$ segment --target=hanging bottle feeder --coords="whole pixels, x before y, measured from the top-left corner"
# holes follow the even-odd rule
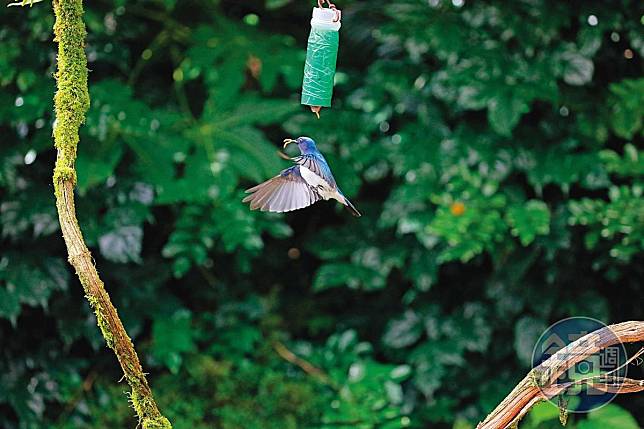
[[[318,0],[318,7],[313,8],[311,23],[311,29],[308,42],[302,89],[301,104],[309,106],[319,119],[319,113],[322,107],[330,107],[331,103],[339,40],[339,30],[341,26],[341,12],[334,4],[327,0]],[[322,7],[326,1],[328,8]]]

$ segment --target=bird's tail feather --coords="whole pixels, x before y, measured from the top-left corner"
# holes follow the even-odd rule
[[[348,198],[344,197],[344,203],[345,207],[355,216],[360,218],[361,214],[349,200]]]

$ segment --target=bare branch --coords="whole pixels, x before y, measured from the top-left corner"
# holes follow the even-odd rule
[[[565,390],[572,383],[554,384],[559,376],[579,362],[603,349],[616,344],[639,342],[644,341],[644,321],[630,321],[608,326],[588,334],[569,344],[532,370],[486,418],[483,422],[479,423],[476,429],[503,429],[519,421],[536,403],[553,397]],[[592,378],[584,381],[593,387],[611,393],[630,393],[644,391],[643,381],[614,377],[605,377]]]

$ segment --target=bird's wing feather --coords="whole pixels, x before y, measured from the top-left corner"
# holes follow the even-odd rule
[[[293,166],[283,171],[278,175],[246,191],[249,195],[244,198],[243,202],[249,202],[251,210],[261,209],[261,211],[282,212],[286,212],[306,207],[318,201],[320,197],[314,189],[310,188],[299,173],[299,166]]]
[[[327,162],[321,154],[308,154],[295,157],[293,160],[296,164],[303,166],[307,168],[325,180],[332,188],[336,188],[337,186],[336,182],[332,174]]]

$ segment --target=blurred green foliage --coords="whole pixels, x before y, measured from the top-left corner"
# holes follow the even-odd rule
[[[333,109],[323,111],[320,121],[298,104],[311,3],[287,0],[247,1],[96,1],[86,5],[91,106],[82,134],[78,157],[78,212],[83,231],[116,306],[136,344],[161,407],[177,428],[473,428],[528,370],[534,341],[549,323],[567,316],[589,316],[612,322],[641,317],[644,233],[642,128],[644,39],[637,1],[600,2],[395,0],[384,3],[348,1],[337,4],[344,11]],[[106,349],[77,281],[67,264],[52,197],[52,101],[55,59],[51,6],[46,2],[2,12],[0,36],[0,233],[0,428],[135,427],[114,356]],[[275,154],[283,137],[311,135],[326,155],[341,186],[366,216],[355,220],[329,202],[284,216],[251,212],[241,201],[245,187],[270,177],[288,164]],[[571,417],[573,428],[636,427],[644,421],[642,396],[625,396],[617,404],[583,418]],[[525,419],[526,428],[543,429],[558,426],[558,410],[546,403]],[[280,343],[324,374],[313,376],[275,352]]]

